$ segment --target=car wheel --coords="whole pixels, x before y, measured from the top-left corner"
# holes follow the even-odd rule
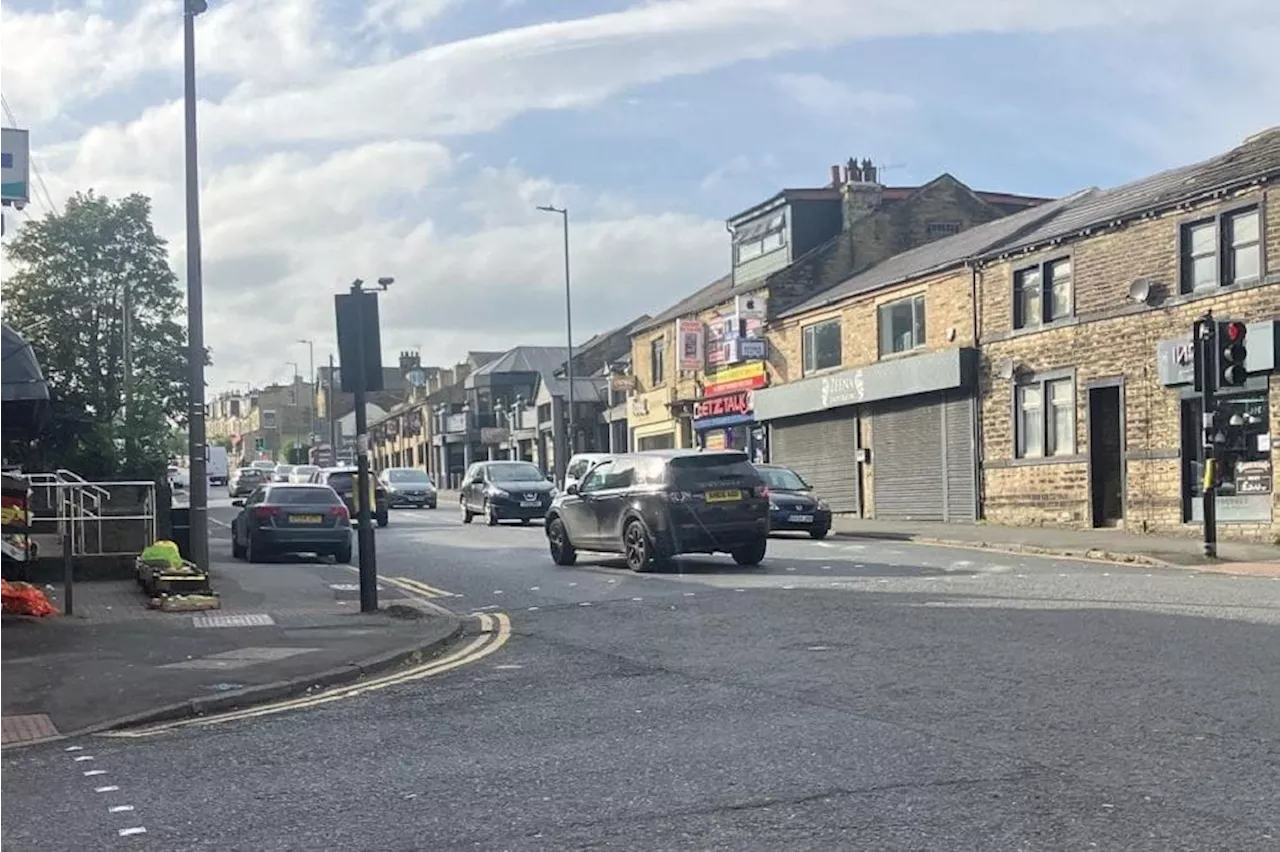
[[[335,562],[339,564],[351,564],[353,557],[353,551],[350,541],[346,545],[338,550],[335,554]]]
[[[488,526],[498,526],[500,519],[496,508],[493,506],[486,500],[484,507],[484,513]]]
[[[815,540],[819,540],[824,539],[830,532],[830,527],[816,527],[810,529],[809,532],[810,537]]]
[[[381,528],[388,526],[389,522],[389,510],[384,508],[376,513],[376,525]]]
[[[731,554],[735,562],[741,566],[756,566],[764,559],[767,549],[767,537],[763,536],[751,543],[734,549]]]
[[[469,511],[463,498],[460,502],[461,515],[462,523],[468,524],[472,523],[473,513]]]
[[[247,537],[246,554],[247,561],[251,563],[263,563],[267,561],[266,556],[265,549],[261,547],[255,547],[254,540],[251,535]]]
[[[243,560],[246,555],[244,547],[240,545],[233,529],[232,552],[232,558],[238,560]]]
[[[555,518],[549,526],[547,532],[550,551],[554,564],[564,566],[573,565],[576,561],[576,551],[569,538],[566,527],[560,518]]]
[[[641,573],[650,571],[653,567],[651,542],[643,524],[637,520],[633,520],[626,525],[623,534],[623,552],[628,566],[633,572]]]

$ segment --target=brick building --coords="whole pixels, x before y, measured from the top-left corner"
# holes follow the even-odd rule
[[[629,420],[633,446],[639,449],[700,446],[741,448],[762,459],[767,450],[766,434],[749,407],[752,392],[768,381],[766,321],[898,253],[1040,205],[1044,198],[974,191],[947,173],[920,187],[888,187],[881,184],[872,162],[850,160],[846,167],[833,166],[830,186],[812,189],[787,189],[729,219],[731,272],[637,327],[632,339]]]
[[[1280,431],[1280,378],[1276,374],[1276,323],[1280,310],[1280,128],[1272,128],[1220,156],[1107,191],[1091,191],[1038,228],[1009,243],[975,267],[982,355],[980,436],[983,448],[982,496],[986,519],[1000,523],[1122,527],[1130,531],[1195,532],[1200,531],[1201,409],[1192,387],[1190,332],[1193,321],[1209,309],[1218,318],[1249,322],[1247,385],[1224,402],[1227,466],[1217,514],[1223,537],[1270,539],[1276,535],[1276,488],[1270,443]]]

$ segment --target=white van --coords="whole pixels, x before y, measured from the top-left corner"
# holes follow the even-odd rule
[[[601,462],[612,458],[612,454],[604,453],[580,453],[572,456],[566,468],[565,479],[561,486],[562,490],[567,490],[569,485],[581,482],[587,471]]]

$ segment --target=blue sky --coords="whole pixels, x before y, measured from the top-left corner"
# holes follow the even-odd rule
[[[198,22],[207,336],[215,351],[214,380],[267,380],[285,374],[278,338],[313,337],[323,354],[333,337],[330,294],[352,277],[394,274],[399,282],[384,311],[387,351],[421,345],[426,362],[450,363],[470,349],[559,342],[559,246],[557,223],[532,209],[539,203],[568,204],[573,212],[577,326],[585,335],[654,312],[727,270],[725,218],[787,186],[821,185],[832,163],[867,155],[887,167],[885,182],[909,186],[948,171],[976,188],[1043,195],[1111,185],[1220,152],[1280,118],[1280,70],[1268,54],[1280,40],[1280,5],[1268,0],[1219,0],[1211,17],[1189,0],[985,0],[858,2],[851,0],[559,0],[555,4],[525,0],[213,0]],[[175,268],[182,272],[180,20],[176,0],[8,1],[4,7],[4,95],[26,127],[55,204],[75,189],[147,193],[155,199],[157,228],[171,240]]]

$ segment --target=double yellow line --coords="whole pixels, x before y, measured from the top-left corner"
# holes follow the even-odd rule
[[[431,586],[426,583],[416,579],[407,577],[383,577],[382,579],[394,586],[413,595],[428,598],[440,598],[455,597],[453,593]]]
[[[144,738],[184,727],[201,727],[266,716],[289,711],[309,708],[352,697],[428,678],[477,661],[494,653],[507,643],[511,635],[511,621],[505,613],[483,613],[478,615],[480,623],[480,634],[461,649],[444,657],[410,669],[385,675],[315,695],[282,701],[271,704],[195,718],[179,720],[131,730],[104,732],[101,736],[117,738]]]

